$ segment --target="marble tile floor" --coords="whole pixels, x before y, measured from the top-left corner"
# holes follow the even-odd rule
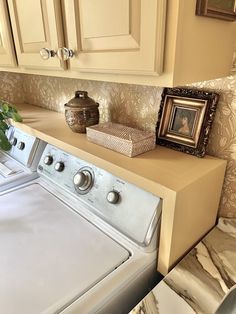
[[[213,314],[224,297],[231,287],[235,285],[236,281],[236,219],[232,219],[220,218],[217,226],[200,242],[190,252],[130,313],[131,314]]]

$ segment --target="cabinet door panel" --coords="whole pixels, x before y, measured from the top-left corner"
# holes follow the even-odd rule
[[[42,14],[44,10],[44,12],[45,13],[47,9],[42,7],[40,2],[36,1],[34,4],[34,11],[38,13],[36,15],[32,13],[29,9],[32,2],[31,0],[24,0],[24,2],[15,2],[18,18],[19,27],[21,35],[21,37],[24,41],[22,42],[23,44],[38,43],[42,42],[46,44],[47,43],[48,44],[46,36],[49,32],[48,27],[45,31],[45,28],[49,25],[45,25],[46,19],[44,19]],[[34,25],[34,27],[30,30],[29,31],[30,25]]]
[[[62,22],[60,0],[8,0],[11,19],[12,22],[13,32],[19,65],[24,67],[35,68],[48,68],[57,69],[64,68],[64,63],[61,63],[56,57],[45,60],[41,58],[39,53],[42,48],[46,48],[57,51],[58,47],[63,46],[63,37]]]
[[[0,65],[3,66],[8,66],[12,67],[16,66],[16,61],[11,30],[10,26],[9,17],[8,13],[6,0],[2,0],[0,3]]]
[[[158,75],[162,72],[164,41],[166,6],[166,0],[79,0],[63,0],[63,8],[65,15],[65,24],[68,46],[75,51],[75,57],[69,61],[72,69],[78,69],[85,72],[106,72],[134,74]]]
[[[135,38],[135,34],[134,30],[136,25],[139,25],[140,21],[140,0],[136,1],[135,8],[131,8],[128,0],[120,0],[119,2],[116,0],[93,0],[89,1],[85,0],[79,0],[79,13],[81,32],[81,45],[82,51],[93,51],[125,49],[139,48],[139,42],[135,39],[139,38],[139,30],[137,33],[137,38]],[[133,14],[132,18],[129,16],[136,11],[136,15]]]
[[[125,0],[119,0],[119,2],[112,0],[93,0],[89,1],[85,0],[79,0],[80,9],[81,25],[83,25],[83,36],[81,37],[88,38],[107,36],[113,36],[124,35],[129,34],[129,1]],[[116,12],[115,16],[113,15],[112,21],[110,12]],[[122,23],[119,22],[122,21]]]

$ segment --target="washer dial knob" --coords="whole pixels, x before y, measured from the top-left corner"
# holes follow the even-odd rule
[[[107,201],[112,204],[117,204],[120,198],[119,194],[118,192],[113,190],[114,191],[109,191],[106,198],[107,198]]]
[[[50,155],[46,155],[48,156],[45,156],[44,160],[44,164],[49,165],[51,165],[53,162],[53,157]]]
[[[12,146],[16,146],[17,142],[17,138],[13,137],[10,141],[10,143]]]
[[[24,150],[25,146],[25,143],[24,142],[20,142],[17,144],[17,148],[20,150]]]
[[[76,189],[78,193],[83,194],[87,193],[91,188],[93,184],[93,176],[91,172],[89,170],[85,169],[80,169],[74,176],[73,181],[75,188]]]
[[[82,186],[86,185],[88,179],[85,173],[83,172],[78,172],[74,177],[73,181],[75,186],[79,188],[84,187]]]
[[[61,172],[63,171],[65,166],[63,162],[58,162],[54,165],[56,166],[54,167],[56,171]]]

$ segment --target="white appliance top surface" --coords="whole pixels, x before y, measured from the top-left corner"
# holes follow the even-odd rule
[[[25,187],[0,196],[0,312],[6,314],[19,314],[56,313],[64,305],[71,302],[111,272],[122,263],[129,258],[129,252],[99,230],[38,184],[34,183]]]
[[[30,172],[27,168],[27,170],[21,165],[16,161],[10,157],[0,152],[0,186],[7,184],[17,179],[30,175]]]

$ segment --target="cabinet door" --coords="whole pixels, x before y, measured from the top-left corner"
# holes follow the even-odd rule
[[[8,0],[11,21],[12,23],[13,33],[18,61],[19,65],[26,68],[55,69],[64,68],[64,62],[60,62],[56,57],[52,57],[47,60],[43,60],[39,53],[42,48],[47,48],[51,50],[57,51],[58,47],[63,45],[63,36],[60,0]]]
[[[0,66],[8,66],[12,67],[16,66],[16,61],[14,48],[11,30],[8,13],[6,0],[2,0],[1,2],[0,0]]]
[[[65,29],[68,48],[74,50],[75,55],[70,61],[70,68],[86,72],[104,72],[127,74],[158,75],[162,73],[166,9],[166,0],[63,0],[63,8],[65,16]]]

